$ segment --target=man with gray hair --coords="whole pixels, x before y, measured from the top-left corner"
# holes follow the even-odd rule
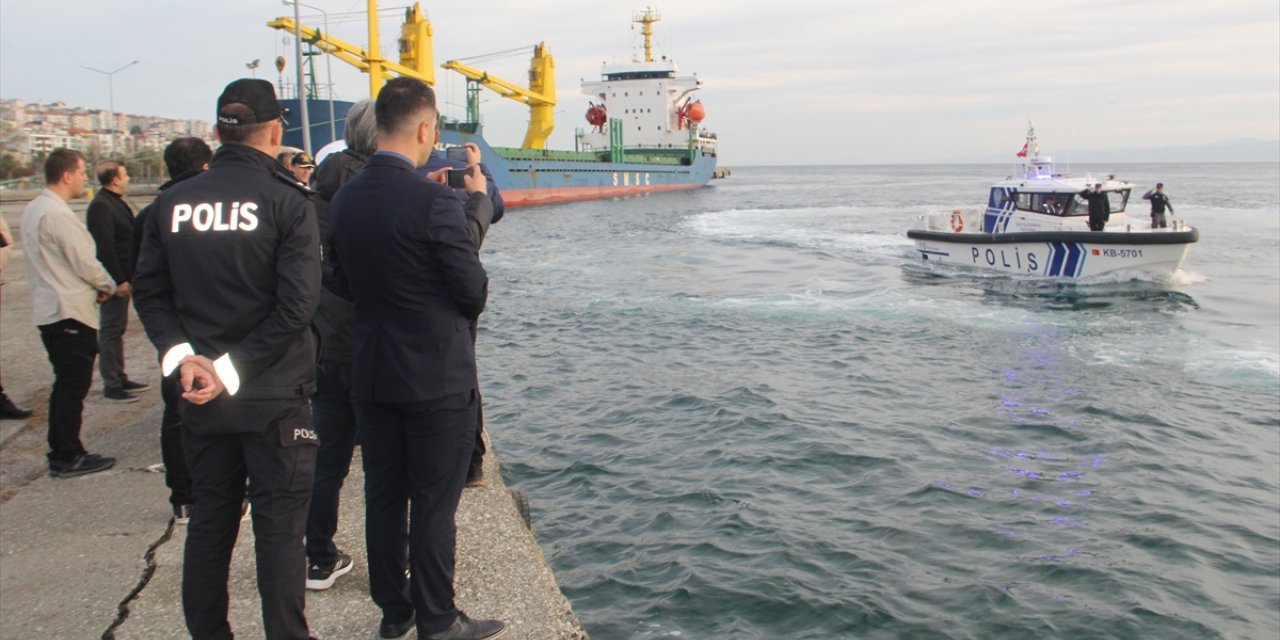
[[[333,292],[333,270],[330,258],[332,243],[329,234],[329,203],[342,185],[360,172],[376,149],[376,124],[372,100],[365,99],[352,106],[346,116],[345,132],[346,148],[325,158],[314,174],[314,187],[322,247],[322,291],[315,322],[321,337],[321,352],[317,372],[317,389],[311,400],[315,427],[320,440],[313,493],[306,530],[306,548],[308,560],[306,587],[312,590],[329,589],[339,577],[351,571],[354,565],[350,555],[337,549],[333,539],[337,529],[339,510],[339,496],[352,459],[357,431],[351,401],[352,322],[353,304]]]

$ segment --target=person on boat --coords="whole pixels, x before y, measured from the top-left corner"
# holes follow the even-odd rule
[[[1053,197],[1049,197],[1044,200],[1043,209],[1045,213],[1056,215],[1059,213],[1059,208],[1054,198]]]
[[[1171,204],[1167,196],[1163,191],[1163,183],[1157,183],[1155,189],[1143,195],[1143,199],[1151,201],[1151,210],[1150,215],[1152,221],[1151,228],[1167,228],[1167,220],[1165,214],[1166,207],[1170,213],[1174,213],[1174,209]]]
[[[1086,189],[1077,194],[1088,202],[1089,215],[1088,222],[1091,231],[1103,231],[1110,215],[1110,206],[1108,196],[1102,189],[1102,183],[1095,183],[1092,190]]]

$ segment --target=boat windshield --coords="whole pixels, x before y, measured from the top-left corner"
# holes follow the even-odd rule
[[[1063,192],[1059,193],[1047,192],[1017,192],[1015,196],[1017,209],[1037,213],[1061,216],[1082,216],[1088,214],[1088,203],[1075,192]],[[1124,212],[1130,193],[1128,189],[1115,191],[1106,191],[1110,204],[1111,213]]]
[[[1060,216],[1081,215],[1087,214],[1087,202],[1082,210],[1076,204],[1075,194],[1070,192],[1056,193],[1036,192],[1038,193],[1020,192],[1016,194],[1016,207],[1020,210]]]
[[[1124,189],[1120,190],[1112,190],[1104,191],[1107,195],[1109,200],[1111,213],[1120,213],[1124,212],[1130,193],[1130,189]],[[1078,194],[1074,194],[1072,201],[1075,215],[1086,215],[1088,212],[1088,202],[1082,198]]]

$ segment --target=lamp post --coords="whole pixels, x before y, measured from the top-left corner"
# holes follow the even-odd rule
[[[302,130],[302,146],[304,151],[311,154],[310,133],[310,126],[307,99],[304,90],[304,82],[302,66],[301,39],[300,8],[297,2],[293,3],[294,11],[295,36],[294,40],[297,96],[298,97]]]
[[[326,54],[326,84],[329,94],[328,99],[330,134],[330,142],[336,140],[336,131],[331,64],[332,56]],[[327,14],[324,10],[314,6],[294,0],[282,0],[285,5],[294,5],[295,9],[295,22],[297,18],[297,6],[303,6],[321,13],[323,17],[324,33],[330,35],[327,19]]]
[[[105,71],[84,65],[83,68],[106,75],[108,79],[109,97],[109,108],[111,132],[110,145],[110,152],[114,159],[116,151],[115,147],[116,127],[117,125],[114,110],[113,85],[113,75],[140,62],[135,60],[112,71]]]

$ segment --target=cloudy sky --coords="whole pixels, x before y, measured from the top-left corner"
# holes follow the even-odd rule
[[[1239,138],[1280,139],[1280,4],[1276,0],[1154,1],[833,0],[773,1],[686,0],[664,4],[644,0],[660,12],[655,48],[704,80],[705,126],[718,134],[723,165],[946,162],[1017,151],[1029,119],[1035,122],[1044,151],[1200,145]],[[114,76],[115,109],[126,113],[211,119],[216,94],[227,81],[248,74],[245,63],[261,58],[257,76],[275,80],[274,57],[293,54],[286,34],[265,27],[267,20],[293,12],[278,0],[130,0],[117,2],[0,0],[0,97],[105,108],[108,100],[107,76],[82,69],[83,64],[110,71],[137,59],[139,64]],[[541,3],[511,0],[431,1],[421,4],[434,26],[436,63],[545,42],[556,61],[558,104],[552,148],[572,148],[572,129],[586,126],[580,80],[598,78],[601,62],[629,59],[639,51],[641,38],[629,21],[642,2],[614,0],[553,0]],[[517,147],[528,116],[524,107],[487,92],[481,108],[491,144]],[[308,0],[328,14],[332,34],[364,47],[363,0]],[[368,94],[366,78],[335,60],[332,81],[338,98],[356,100]],[[382,53],[393,60],[403,3],[381,2]],[[463,80],[440,70],[437,89],[449,115],[462,116]],[[527,54],[486,65],[493,75],[525,83]],[[321,13],[303,6],[303,22],[321,27]]]

